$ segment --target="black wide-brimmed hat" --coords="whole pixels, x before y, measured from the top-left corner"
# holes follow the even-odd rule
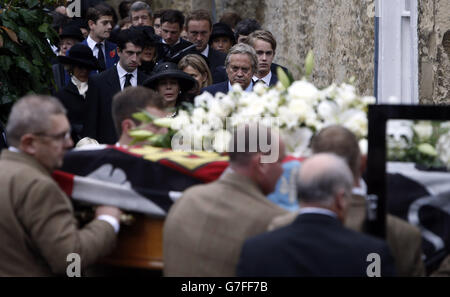
[[[87,46],[83,44],[79,43],[72,46],[68,52],[68,56],[58,56],[58,61],[62,64],[76,65],[90,69],[99,69],[98,61],[93,54],[92,50]]]
[[[173,63],[169,62],[165,62],[156,66],[154,70],[152,75],[145,81],[144,81],[143,85],[150,88],[155,89],[157,88],[157,83],[160,79],[167,78],[173,78],[178,80],[180,87],[180,91],[185,92],[191,90],[195,85],[197,83],[195,79],[191,76],[184,72],[178,69],[177,65]]]
[[[234,34],[232,30],[227,24],[218,22],[220,23],[213,24],[212,32],[210,36],[209,43],[212,44],[213,40],[218,37],[225,36],[225,37],[229,37],[233,46],[235,43],[235,38]]]
[[[84,40],[84,37],[79,27],[78,27],[73,24],[71,24],[64,27],[63,28],[61,34],[59,35],[59,39],[61,40],[65,38],[72,38],[77,40],[80,42]]]

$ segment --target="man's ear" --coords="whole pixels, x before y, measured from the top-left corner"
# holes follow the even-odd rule
[[[21,137],[20,142],[19,149],[24,152],[30,155],[35,155],[37,149],[36,148],[36,140],[35,136],[29,133],[27,133]]]
[[[136,124],[130,119],[126,119],[121,122],[122,133],[126,133],[128,136],[128,132],[133,129],[136,128]]]
[[[90,30],[93,30],[93,25],[95,25],[95,22],[92,20],[88,20],[88,25]]]
[[[340,190],[335,196],[334,206],[338,217],[343,223],[345,220],[347,209],[347,200],[345,190]]]

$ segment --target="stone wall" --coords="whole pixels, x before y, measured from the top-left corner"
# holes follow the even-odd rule
[[[304,59],[308,50],[313,49],[315,56],[315,66],[312,79],[315,84],[321,87],[328,85],[333,81],[338,82],[347,81],[351,76],[355,76],[355,84],[361,94],[372,95],[374,86],[374,0],[286,0],[282,1],[260,0],[243,1],[239,0],[215,0],[217,20],[225,10],[233,10],[239,12],[241,16],[255,18],[276,37],[278,44],[275,61],[291,70],[295,78],[301,78]],[[450,102],[450,65],[449,60],[450,46],[447,53],[442,44],[445,32],[450,31],[450,0],[418,0],[419,68],[419,94],[421,103],[439,103]],[[210,0],[152,0],[154,10],[162,8],[175,8],[187,12],[193,7],[211,10],[212,5]],[[108,0],[117,3],[121,0]],[[450,38],[450,32],[446,35]]]
[[[449,15],[450,7],[450,0],[418,0],[419,12],[418,12],[419,58],[419,94],[421,103],[446,104],[450,103],[450,60],[450,51],[446,51],[443,45],[444,34],[450,30],[450,19]],[[450,33],[446,33],[446,37],[449,38]]]

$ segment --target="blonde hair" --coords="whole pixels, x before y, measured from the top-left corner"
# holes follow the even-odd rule
[[[205,82],[204,82],[202,86],[199,86],[199,89],[206,87],[212,84],[212,76],[208,66],[206,62],[203,58],[196,54],[189,54],[182,58],[178,64],[178,68],[181,70],[185,69],[186,67],[190,66],[202,74],[206,74],[207,78]]]

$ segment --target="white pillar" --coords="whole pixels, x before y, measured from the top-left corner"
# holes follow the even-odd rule
[[[377,103],[388,103],[390,97],[394,96],[403,104],[419,104],[418,91],[418,47],[417,24],[417,0],[376,0],[376,16],[379,22],[378,33],[378,54]]]

